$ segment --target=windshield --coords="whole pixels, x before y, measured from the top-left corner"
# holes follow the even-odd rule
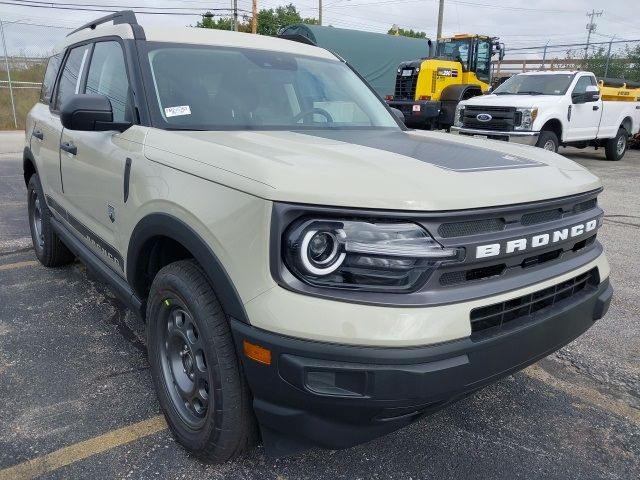
[[[444,39],[439,41],[437,47],[437,57],[445,57],[454,59],[460,62],[463,66],[463,71],[468,71],[469,63],[470,39]]]
[[[574,77],[574,74],[546,74],[542,75],[516,75],[511,77],[493,91],[492,93],[499,95],[501,94],[542,95],[564,95],[569,87]]]
[[[400,128],[381,100],[343,62],[278,52],[231,48],[169,44],[153,44],[148,51],[148,70],[153,86],[151,101],[155,123],[164,128],[199,130],[291,129],[324,128]]]

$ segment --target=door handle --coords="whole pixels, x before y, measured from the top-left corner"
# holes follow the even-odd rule
[[[593,106],[593,110],[595,111],[599,110],[600,107],[598,106]]]
[[[35,130],[32,132],[32,136],[40,140],[42,140],[44,139],[44,135],[42,131],[40,130]]]
[[[72,155],[76,155],[77,153],[77,147],[73,144],[75,143],[68,141],[70,142],[64,142],[60,144],[60,149]]]

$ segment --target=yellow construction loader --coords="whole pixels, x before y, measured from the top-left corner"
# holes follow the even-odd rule
[[[489,88],[491,79],[491,60],[494,55],[498,55],[501,60],[504,56],[504,46],[497,37],[469,34],[460,34],[452,37],[442,38],[437,42],[435,57],[424,58],[416,60],[403,62],[398,66],[394,94],[385,98],[389,105],[402,111],[407,125],[412,127],[430,129],[443,128],[447,129],[454,124],[454,114],[458,102],[486,92]]]

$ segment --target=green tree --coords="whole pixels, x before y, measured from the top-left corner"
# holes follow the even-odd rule
[[[225,16],[217,16],[207,11],[202,17],[201,21],[198,21],[195,26],[199,28],[204,28],[226,30],[232,30],[233,20],[231,17]],[[251,28],[249,23],[243,22],[239,20],[238,30],[244,32],[250,32]]]
[[[302,23],[311,24],[318,24],[318,20],[314,18],[303,18],[292,3],[275,8],[260,10],[257,17],[258,21],[258,25],[257,29],[259,34],[274,36],[284,27],[289,25]]]
[[[292,3],[287,5],[274,8],[259,10],[257,17],[257,33],[262,35],[275,36],[284,27],[288,25],[304,23],[309,24],[318,24],[318,20],[314,18],[303,18]],[[202,19],[196,23],[195,27],[227,30],[232,30],[232,18],[225,16],[217,16],[209,12],[202,15]],[[239,21],[238,30],[242,32],[251,32],[251,18],[244,21]]]
[[[414,38],[418,38],[425,39],[427,36],[426,32],[422,31],[415,31],[412,29],[405,29],[393,26],[389,29],[387,33],[391,35],[396,35]]]
[[[615,78],[640,81],[640,45],[636,45],[631,48],[628,44],[621,48],[617,48],[614,44],[607,64],[608,45],[601,45],[588,52],[585,58],[584,49],[568,50],[566,59],[558,65],[559,68],[576,69],[593,72],[597,77],[601,77],[605,75],[610,78]]]

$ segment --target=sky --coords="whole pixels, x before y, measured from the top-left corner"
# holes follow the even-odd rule
[[[532,46],[582,43],[586,41],[587,12],[604,10],[601,16],[594,18],[597,27],[591,38],[592,42],[607,42],[613,36],[626,40],[640,39],[640,22],[628,15],[630,0],[609,0],[605,2],[590,0],[534,0],[520,1],[498,0],[445,0],[443,34],[477,33],[500,37],[506,45],[508,57],[521,58],[542,50],[530,50]],[[0,17],[5,23],[5,36],[10,53],[23,52],[26,56],[45,54],[72,28],[108,13],[80,11],[72,7],[116,10],[129,7],[142,12],[144,7],[157,10],[179,7],[165,12],[182,12],[195,14],[208,9],[230,9],[232,0],[64,0],[45,3],[46,0],[0,0]],[[392,25],[425,31],[430,38],[436,38],[438,0],[323,0],[323,25],[385,33]],[[199,19],[197,15],[147,15],[139,13],[140,24],[176,26],[193,25]],[[318,17],[318,0],[291,0],[304,17]],[[285,0],[258,0],[258,8],[271,8],[291,2]],[[251,10],[251,0],[238,0],[238,7],[244,15]],[[565,56],[566,47],[548,48],[549,55]],[[46,4],[72,8],[68,10],[45,8]],[[30,6],[17,6],[18,2]]]

